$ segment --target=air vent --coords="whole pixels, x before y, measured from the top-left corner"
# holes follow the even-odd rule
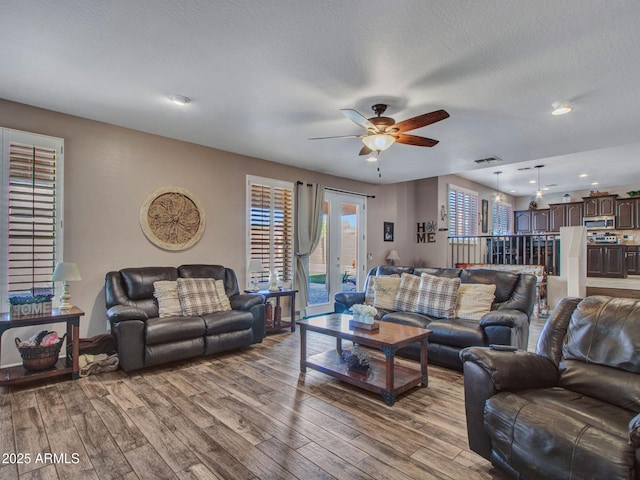
[[[486,163],[499,162],[503,160],[498,157],[494,156],[493,157],[489,157],[481,159],[475,160],[474,162],[478,164],[484,164]]]
[[[522,167],[517,169],[518,171],[522,171],[531,170],[531,167]]]

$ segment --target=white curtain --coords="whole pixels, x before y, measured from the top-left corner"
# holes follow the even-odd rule
[[[296,265],[296,286],[298,293],[296,300],[296,309],[300,311],[302,317],[308,303],[309,257],[318,245],[321,237],[322,228],[324,193],[324,187],[318,184],[297,183],[296,188],[296,234],[295,243]]]

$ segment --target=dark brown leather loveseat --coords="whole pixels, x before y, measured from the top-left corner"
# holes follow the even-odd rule
[[[200,265],[173,267],[152,267],[130,268],[107,273],[105,283],[107,314],[117,345],[120,365],[127,371],[202,355],[206,355],[246,346],[263,341],[265,330],[264,318],[265,314],[264,298],[259,295],[240,294],[236,275],[233,270],[220,265]],[[223,281],[225,290],[233,310],[206,314],[199,316],[179,316],[159,317],[158,304],[154,296],[154,282],[165,280],[174,281],[178,278],[211,278]]]
[[[485,348],[468,348],[461,352],[464,368],[465,404],[470,448],[515,478],[540,479],[636,479],[640,477],[640,300],[594,296],[583,299],[567,298],[560,301],[543,328],[535,352],[500,352]]]
[[[461,370],[462,366],[459,356],[460,349],[471,346],[487,346],[491,344],[512,345],[526,350],[529,336],[529,325],[535,302],[536,277],[532,275],[480,269],[438,268],[418,268],[398,266],[377,266],[369,271],[365,285],[365,290],[371,277],[375,275],[388,275],[408,273],[419,276],[423,273],[451,278],[459,277],[462,283],[496,284],[495,299],[490,311],[479,321],[459,319],[441,319],[418,313],[406,312],[381,311],[381,320],[408,325],[431,329],[432,333],[429,337],[428,358],[429,362]],[[347,312],[352,305],[365,302],[365,292],[342,292],[335,295],[334,308],[336,312]],[[398,352],[419,360],[419,344],[403,348]]]

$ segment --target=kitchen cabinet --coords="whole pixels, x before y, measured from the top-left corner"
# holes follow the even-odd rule
[[[541,209],[539,210],[533,210],[531,216],[532,214],[532,222],[533,233],[546,233],[549,229],[549,209]]]
[[[583,197],[583,207],[584,209],[583,216],[614,216],[616,208],[615,202],[617,195],[606,195],[608,196],[590,197]]]
[[[640,228],[640,218],[638,198],[627,198],[625,199],[618,199],[616,202],[616,229],[636,229]]]
[[[549,229],[549,209],[542,209],[538,210],[530,210],[514,211],[514,220],[515,234],[546,233]]]
[[[531,233],[532,229],[531,216],[531,210],[526,210],[522,211],[514,211],[514,225],[516,234],[526,234]]]
[[[549,232],[558,232],[561,227],[568,226],[582,226],[583,208],[583,202],[569,202],[571,203],[555,204],[549,204]]]
[[[623,278],[627,278],[627,265],[625,255],[625,245],[587,245],[587,276],[598,277]]]
[[[640,258],[639,254],[640,246],[634,245],[625,245],[625,251],[627,274],[632,275],[637,275],[640,271]]]

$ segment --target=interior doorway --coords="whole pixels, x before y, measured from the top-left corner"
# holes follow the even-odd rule
[[[366,198],[359,196],[325,190],[322,235],[317,248],[310,256],[309,271],[309,304],[307,308],[307,315],[314,315],[334,312],[334,295],[341,291],[357,291],[364,280],[366,261],[366,224],[365,220]]]

